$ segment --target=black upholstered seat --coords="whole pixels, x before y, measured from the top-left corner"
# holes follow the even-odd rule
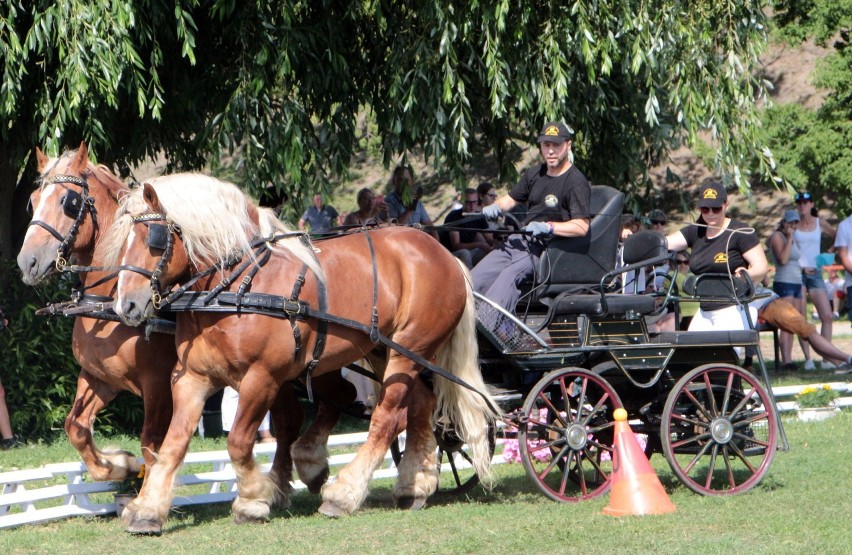
[[[539,299],[552,298],[566,291],[579,291],[583,289],[596,289],[602,277],[616,267],[617,248],[621,230],[621,217],[624,199],[624,193],[608,186],[596,185],[592,187],[590,209],[592,213],[589,232],[585,237],[577,238],[555,237],[550,240],[539,264],[535,295]]]

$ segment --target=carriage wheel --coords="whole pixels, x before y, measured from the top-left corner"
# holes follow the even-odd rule
[[[543,377],[530,392],[521,410],[518,438],[520,456],[527,473],[546,496],[557,501],[572,502],[594,498],[607,492],[610,486],[614,432],[613,410],[623,406],[617,394],[605,379],[592,372],[577,368],[566,368],[551,372]]]
[[[677,477],[690,489],[703,495],[731,495],[747,491],[756,485],[767,471],[776,451],[777,437],[777,423],[773,405],[766,391],[751,373],[736,366],[725,364],[708,364],[692,370],[680,379],[668,397],[662,417],[661,437],[665,456]]]
[[[468,492],[476,486],[480,480],[472,466],[472,458],[469,447],[458,437],[453,429],[448,429],[438,424],[434,432],[438,447],[437,455],[438,467],[441,474],[436,493],[447,495],[455,495]],[[393,461],[398,466],[404,453],[404,447],[401,449],[399,437],[390,445],[390,450]],[[496,438],[495,427],[493,423],[489,423],[488,433],[489,443],[489,455],[493,457],[496,447]]]

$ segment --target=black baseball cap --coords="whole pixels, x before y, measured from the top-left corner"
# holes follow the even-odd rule
[[[727,193],[723,185],[715,181],[708,181],[701,186],[699,193],[698,202],[697,206],[700,208],[707,207],[721,207],[727,201]]]
[[[561,144],[573,137],[573,131],[565,124],[561,122],[553,121],[545,124],[538,138],[538,143],[547,142],[552,142],[557,144]]]

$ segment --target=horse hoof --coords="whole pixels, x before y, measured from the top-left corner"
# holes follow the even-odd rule
[[[321,473],[312,479],[305,483],[308,490],[311,494],[317,494],[321,493],[322,488],[328,480],[329,474],[329,469],[325,467],[325,470]]]
[[[258,517],[245,514],[235,514],[233,519],[234,523],[239,525],[244,524],[264,523],[269,522],[269,517]]]
[[[145,519],[143,520],[138,520],[134,521],[127,527],[126,531],[133,535],[146,536],[158,536],[162,535],[162,527],[157,521]]]
[[[348,513],[336,505],[327,501],[326,501],[320,506],[319,511],[320,513],[328,517],[334,518],[338,518],[344,516],[348,516]]]
[[[396,499],[396,504],[398,508],[406,510],[418,510],[423,508],[426,503],[426,499],[422,497],[404,496]]]

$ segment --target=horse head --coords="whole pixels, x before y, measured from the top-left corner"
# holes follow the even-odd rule
[[[30,199],[33,215],[17,259],[25,283],[33,285],[55,271],[63,271],[71,254],[92,256],[100,227],[108,225],[117,206],[119,191],[125,189],[124,185],[103,166],[96,166],[89,161],[87,146],[82,142],[78,150],[65,153],[58,158],[49,158],[36,148],[39,176],[39,184]]]
[[[180,227],[170,220],[153,186],[146,182],[141,189],[141,201],[146,209],[141,213],[126,213],[116,220],[108,240],[112,245],[113,257],[117,258],[117,243],[124,237],[124,244],[120,254],[119,277],[114,309],[125,325],[136,326],[153,316],[159,308],[166,290],[190,272],[191,266],[181,235]],[[133,211],[133,202],[128,202],[124,209]]]

